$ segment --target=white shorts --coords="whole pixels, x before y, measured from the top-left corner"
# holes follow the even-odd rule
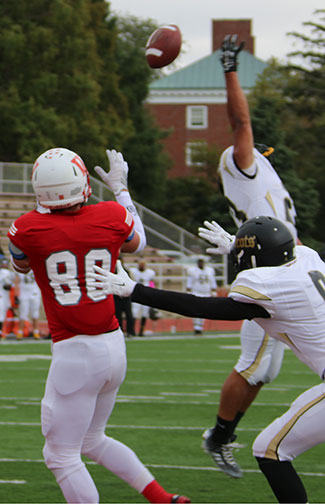
[[[271,337],[254,321],[245,320],[242,325],[240,334],[241,340],[241,354],[234,368],[249,384],[254,385],[259,382],[268,383],[274,380],[279,373],[282,363],[285,346],[285,344]]]
[[[253,452],[254,456],[265,457],[275,460],[284,461],[291,461],[304,452],[315,446],[325,442],[325,383],[322,383],[309,389],[300,395],[291,405],[288,411],[276,419],[259,434],[253,444]]]
[[[19,302],[19,320],[29,320],[29,315],[33,319],[37,319],[39,318],[41,302],[41,294],[34,294],[27,297],[20,297]]]

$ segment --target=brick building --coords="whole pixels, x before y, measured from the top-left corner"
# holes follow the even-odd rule
[[[224,75],[219,58],[221,42],[226,34],[238,34],[238,41],[245,40],[245,48],[239,55],[238,75],[244,91],[248,92],[254,85],[259,74],[263,72],[267,64],[254,56],[254,38],[251,33],[251,20],[212,20],[212,53],[192,64],[152,83],[146,104],[156,119],[159,126],[164,129],[171,129],[172,133],[164,141],[165,147],[174,163],[169,175],[173,177],[190,175],[192,171],[191,148],[198,142],[203,142],[208,145],[223,148],[230,144],[232,140],[226,110],[226,95]]]

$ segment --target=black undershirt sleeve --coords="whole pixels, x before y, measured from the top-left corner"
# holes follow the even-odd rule
[[[183,315],[183,316],[203,318],[215,320],[238,320],[258,318],[270,318],[269,313],[262,307],[256,304],[247,303],[236,301],[231,298],[224,297],[200,297],[190,294],[158,289],[144,286],[141,284],[136,284],[135,288],[132,295],[132,301],[148,306]]]

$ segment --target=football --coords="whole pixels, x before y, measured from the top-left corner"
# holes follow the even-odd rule
[[[148,63],[151,68],[161,68],[168,65],[174,61],[180,52],[182,41],[181,31],[177,25],[169,24],[171,25],[165,25],[155,30],[149,38],[145,50],[146,58]]]

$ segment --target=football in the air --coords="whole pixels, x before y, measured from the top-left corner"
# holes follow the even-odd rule
[[[155,30],[149,38],[145,50],[146,58],[148,63],[151,68],[161,68],[168,65],[174,61],[178,55],[180,51],[182,43],[182,38],[180,30],[178,26],[173,24],[165,25]]]

